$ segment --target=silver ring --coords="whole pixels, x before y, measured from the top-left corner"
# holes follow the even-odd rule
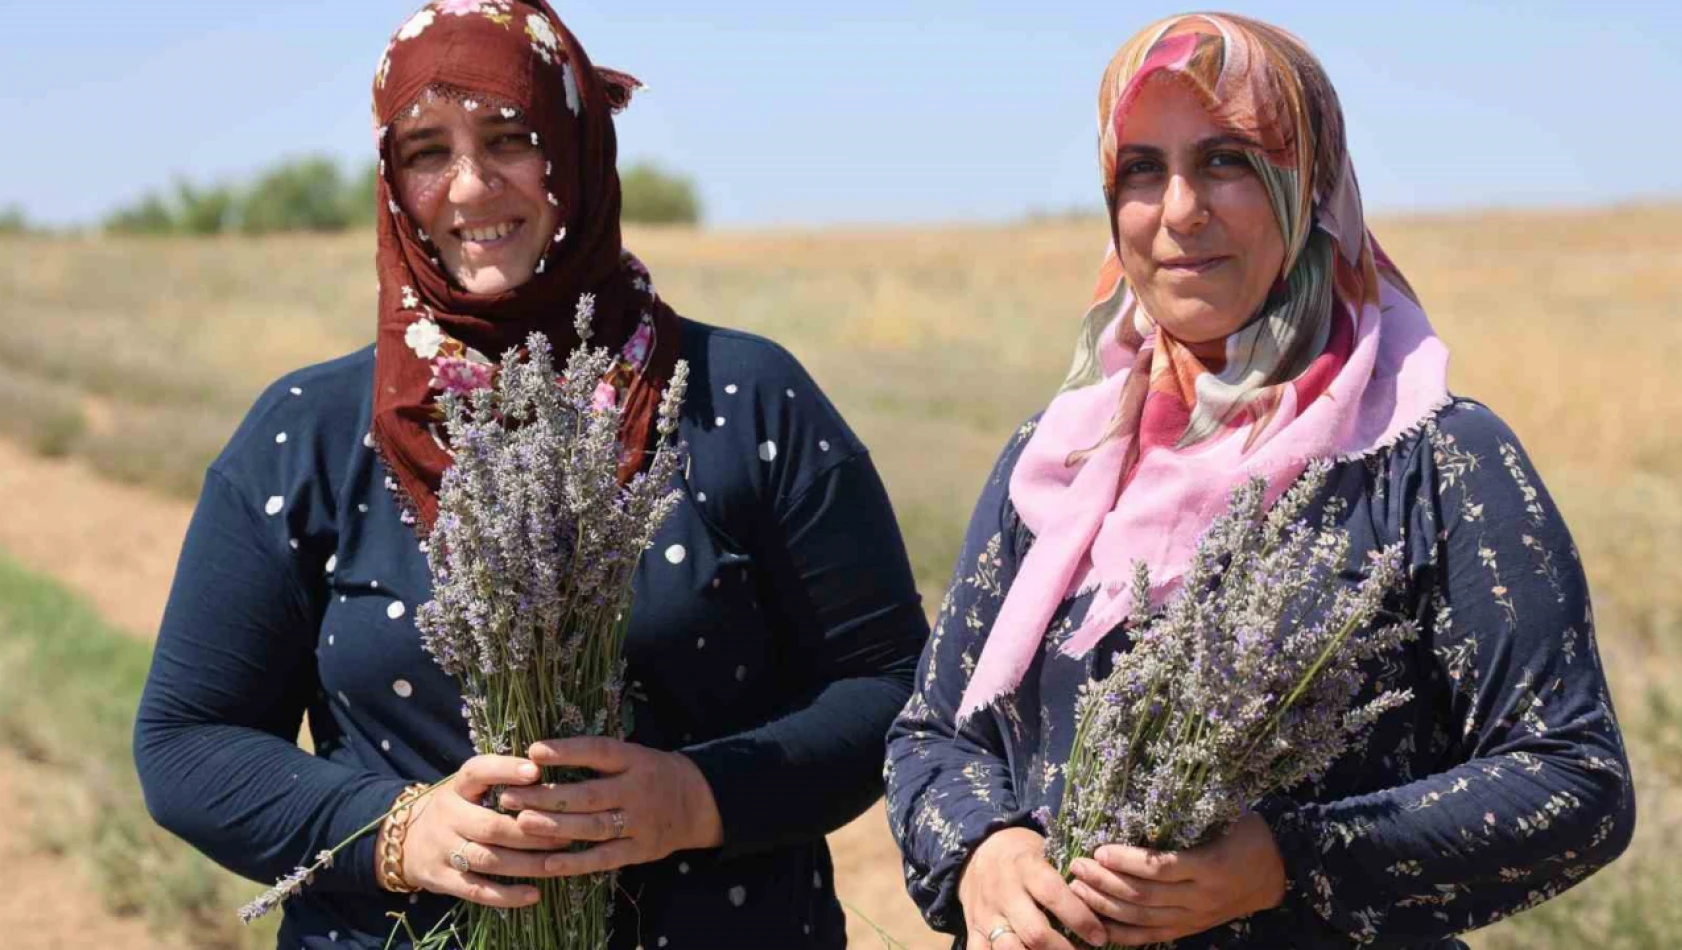
[[[1008,922],[1001,922],[989,931],[987,935],[988,946],[992,946],[999,937],[1009,934],[1014,935],[1015,931]]]
[[[449,864],[457,871],[465,874],[472,871],[472,863],[465,853],[468,843],[465,839],[460,845],[449,854]]]
[[[615,809],[610,812],[611,819],[614,826],[614,838],[619,839],[625,837],[625,816],[623,811],[619,809]]]

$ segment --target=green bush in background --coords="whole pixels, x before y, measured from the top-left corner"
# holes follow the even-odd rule
[[[278,166],[261,175],[245,196],[239,215],[239,229],[248,235],[286,231],[327,232],[345,230],[351,220],[346,184],[337,164],[330,159],[311,157]]]
[[[700,203],[693,181],[665,171],[652,163],[640,162],[622,173],[621,180],[623,194],[622,219],[631,222],[657,224],[699,224],[702,212]]]
[[[10,204],[0,209],[0,235],[19,234],[30,232],[31,228],[25,212],[21,206],[16,204]]]

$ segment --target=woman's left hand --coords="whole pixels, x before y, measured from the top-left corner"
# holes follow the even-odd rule
[[[1253,813],[1237,821],[1220,839],[1180,852],[1160,852],[1120,845],[1101,846],[1092,858],[1077,859],[1071,867],[1076,879],[1070,887],[1105,921],[1111,943],[1123,946],[1137,946],[1176,940],[1279,905],[1283,899],[1287,881],[1281,854],[1264,819]]]
[[[694,762],[685,756],[599,736],[534,742],[526,756],[542,767],[584,767],[600,774],[585,781],[507,788],[499,802],[505,810],[518,811],[517,823],[522,831],[554,840],[558,849],[576,841],[600,842],[587,850],[551,854],[546,858],[545,869],[558,876],[581,875],[656,861],[676,851],[717,846],[722,843],[722,822],[710,786]]]

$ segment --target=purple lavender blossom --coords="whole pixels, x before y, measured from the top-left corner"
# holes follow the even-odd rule
[[[1411,699],[1410,691],[1388,690],[1356,705],[1367,684],[1365,665],[1416,635],[1409,622],[1379,623],[1385,599],[1402,581],[1400,547],[1386,548],[1364,566],[1365,577],[1352,589],[1339,581],[1351,553],[1348,532],[1332,523],[1310,527],[1303,514],[1324,490],[1330,465],[1317,462],[1270,510],[1265,504],[1265,484],[1258,479],[1240,487],[1201,540],[1183,584],[1154,617],[1139,607],[1130,621],[1132,649],[1118,656],[1110,676],[1083,689],[1078,704],[1076,737],[1065,769],[1064,800],[1049,828],[1047,855],[1065,874],[1073,860],[1110,841],[1173,851],[1206,842],[1267,795],[1316,779],[1362,738],[1377,717]],[[1149,573],[1139,564],[1133,583],[1136,604],[1148,604]]]
[[[624,736],[627,730],[621,651],[635,567],[681,496],[673,487],[682,448],[673,439],[689,373],[679,361],[658,412],[656,445],[643,471],[626,486],[619,483],[621,405],[599,398],[598,385],[617,360],[608,350],[588,346],[594,300],[581,298],[576,319],[584,343],[568,355],[564,372],[557,374],[549,341],[539,333],[529,337],[524,351],[507,352],[489,386],[466,392],[445,391],[438,399],[454,464],[446,470],[439,492],[439,512],[426,548],[434,596],[414,614],[426,649],[461,686],[470,738],[479,753],[509,754],[539,740],[584,735]],[[491,912],[470,904],[461,917],[475,947],[506,948],[516,935],[547,950],[604,945],[613,875],[536,882],[545,895],[538,911]],[[564,781],[582,777],[556,772],[545,780]],[[553,933],[553,940],[529,941],[537,933]]]

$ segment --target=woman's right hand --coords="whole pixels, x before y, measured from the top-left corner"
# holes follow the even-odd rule
[[[478,804],[492,787],[532,785],[539,779],[539,768],[527,758],[481,754],[468,760],[450,781],[415,803],[403,848],[403,876],[412,886],[493,907],[508,908],[528,906],[539,901],[539,890],[532,885],[493,881],[488,875],[522,878],[551,877],[543,868],[546,857],[565,842],[531,836],[520,829],[516,818]],[[472,870],[461,872],[451,865],[451,855],[459,848]]]
[[[1105,945],[1108,929],[1068,885],[1044,856],[1045,837],[1027,828],[1005,828],[990,835],[975,850],[959,879],[958,894],[968,926],[966,950],[1074,950],[1074,945],[1058,933],[1046,915],[1048,910],[1063,926],[1094,946]],[[988,934],[1002,927],[1010,928],[989,943]]]

